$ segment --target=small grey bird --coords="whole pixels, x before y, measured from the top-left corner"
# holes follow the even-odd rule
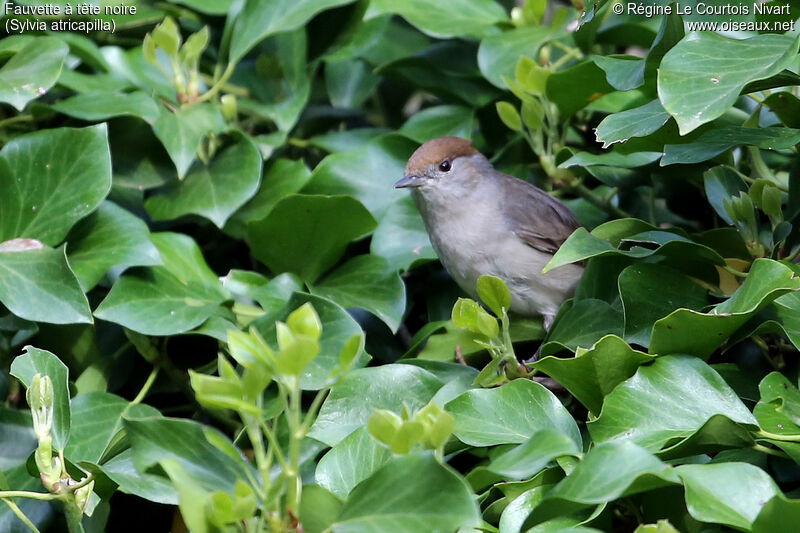
[[[545,329],[549,329],[561,303],[572,295],[583,272],[583,266],[569,264],[542,274],[543,268],[566,239],[580,225],[573,213],[560,201],[532,184],[499,172],[466,140],[454,137],[442,137],[425,142],[411,156],[405,169],[405,176],[395,184],[395,188],[411,188],[413,198],[421,213],[433,246],[445,268],[463,290],[475,297],[477,279],[484,274],[497,276],[507,284],[511,294],[511,311],[525,316],[542,315]]]

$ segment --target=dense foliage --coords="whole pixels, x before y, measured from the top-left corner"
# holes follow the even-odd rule
[[[800,198],[798,37],[793,34],[687,32],[687,23],[711,16],[617,14],[615,1],[584,5],[498,0],[171,0],[137,4],[136,14],[98,16],[115,27],[114,33],[28,32],[0,39],[0,531],[121,531],[135,523],[159,531],[239,531],[372,532],[485,531],[794,532],[800,521],[800,397],[796,354],[800,343]],[[507,315],[508,291],[497,278],[483,277],[476,288],[485,307],[463,297],[436,260],[418,212],[407,192],[392,189],[412,151],[422,142],[445,134],[466,137],[502,171],[532,181],[567,202],[582,223],[546,268],[582,261],[587,268],[574,298],[565,302],[548,333],[535,318]],[[557,395],[527,377],[529,371],[554,378],[566,389]],[[749,12],[743,21],[791,21],[791,13],[767,17]],[[515,364],[539,349],[542,357],[528,369]]]

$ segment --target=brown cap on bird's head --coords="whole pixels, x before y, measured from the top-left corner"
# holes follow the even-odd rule
[[[457,157],[474,155],[480,153],[471,145],[470,141],[456,137],[448,136],[430,140],[421,145],[412,155],[409,159],[405,169],[406,176],[419,174],[432,165],[437,165],[446,160],[451,161]]]

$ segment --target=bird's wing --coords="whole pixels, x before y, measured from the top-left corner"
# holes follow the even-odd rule
[[[503,175],[503,215],[510,228],[525,244],[545,253],[553,255],[569,236],[580,224],[568,207],[559,200],[528,182],[509,176]]]

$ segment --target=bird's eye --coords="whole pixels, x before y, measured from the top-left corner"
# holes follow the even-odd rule
[[[439,166],[439,170],[443,172],[448,172],[451,168],[451,164],[448,160],[444,160]]]

